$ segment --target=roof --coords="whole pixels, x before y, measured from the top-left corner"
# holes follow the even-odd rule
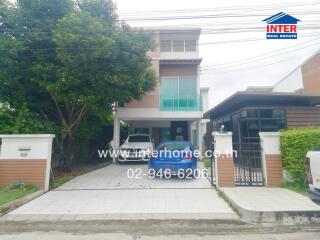
[[[263,20],[264,21],[268,23],[266,24],[297,24],[298,20],[299,22],[300,20],[289,15],[283,12],[281,12],[279,13],[274,15],[270,17]]]
[[[205,113],[204,114],[204,118],[209,118],[215,117],[216,118],[235,111],[239,109],[244,107],[275,106],[313,106],[320,105],[320,95],[307,94],[293,93],[265,92],[253,92],[244,91],[236,93]]]

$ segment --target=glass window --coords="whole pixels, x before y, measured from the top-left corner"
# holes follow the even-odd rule
[[[251,110],[247,110],[247,117],[250,118],[258,118],[258,111],[253,109],[249,109]]]
[[[163,52],[170,52],[172,51],[171,46],[171,40],[161,40],[160,45],[160,51]]]
[[[196,51],[196,40],[186,40],[185,43],[185,51],[188,52],[192,52]]]
[[[269,109],[264,109],[260,110],[260,117],[263,118],[272,118],[273,114],[273,110]]]
[[[128,142],[151,142],[149,135],[132,135],[128,137]]]
[[[184,40],[173,40],[173,44],[172,42],[173,48],[173,52],[184,52]]]
[[[284,110],[273,110],[273,118],[280,118],[284,119],[285,118],[285,114]]]
[[[167,142],[169,143],[164,143],[159,146],[158,149],[161,150],[167,149],[168,150],[190,150],[190,144],[187,142]]]
[[[193,98],[196,96],[196,92],[197,86],[196,77],[179,77],[179,95],[180,97],[188,99]]]

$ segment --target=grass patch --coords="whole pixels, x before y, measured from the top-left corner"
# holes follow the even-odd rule
[[[207,169],[211,168],[211,160],[209,159],[203,159],[202,161],[204,164],[205,168],[207,168]]]
[[[231,202],[229,200],[224,193],[224,192],[217,188],[215,189],[217,190],[219,197],[220,197],[226,202],[227,202],[231,209],[240,217],[242,217],[242,215],[238,207],[237,207]]]
[[[296,183],[292,183],[284,181],[281,183],[281,187],[284,188],[288,189],[295,192],[299,193],[303,195],[307,195],[308,188],[307,184]]]
[[[53,185],[50,187],[55,188],[56,188],[60,186],[74,178],[75,177],[70,175],[66,175],[64,176],[60,176],[56,178],[55,179],[51,185]]]
[[[11,190],[8,186],[0,186],[0,205],[22,198],[34,192],[38,191],[38,188],[32,185],[26,185],[24,188],[15,190]]]

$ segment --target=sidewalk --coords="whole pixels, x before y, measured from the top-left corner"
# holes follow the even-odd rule
[[[233,188],[219,188],[223,192],[228,200],[241,212],[243,220],[249,222],[277,222],[286,224],[295,223],[320,222],[320,206],[314,203],[307,197],[295,192],[282,188],[252,187],[235,187]]]

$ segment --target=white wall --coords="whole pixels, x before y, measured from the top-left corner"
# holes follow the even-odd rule
[[[273,87],[272,91],[275,92],[295,92],[304,88],[303,83],[301,68],[300,67],[294,71],[283,79]]]
[[[116,116],[122,120],[176,120],[192,120],[201,119],[202,117],[202,112],[200,111],[161,111],[157,108],[118,108],[116,114]]]
[[[207,111],[209,107],[208,100],[208,89],[207,89],[202,90],[201,88],[200,92],[201,91],[202,102],[203,112],[206,112]]]

